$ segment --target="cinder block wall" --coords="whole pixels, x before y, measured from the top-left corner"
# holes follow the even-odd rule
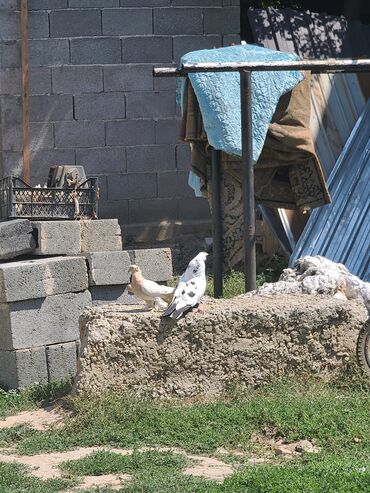
[[[152,79],[153,65],[173,64],[187,51],[223,46],[239,41],[239,0],[29,0],[30,101],[31,167],[33,184],[43,182],[50,164],[83,164],[88,174],[100,176],[101,189],[100,217],[118,217],[129,241],[165,240],[181,233],[209,233],[209,209],[205,199],[196,199],[187,184],[190,155],[188,145],[178,142],[179,113],[175,103],[175,79]],[[22,174],[22,116],[20,58],[20,17],[18,0],[0,0],[0,125],[1,175]]]

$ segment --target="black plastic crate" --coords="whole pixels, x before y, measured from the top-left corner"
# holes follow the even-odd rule
[[[85,218],[96,219],[98,216],[98,180],[96,177],[88,179],[75,188],[38,188],[32,187],[19,178],[10,176],[0,180],[0,217],[2,220],[7,219],[22,218],[43,220],[48,219],[72,219]]]

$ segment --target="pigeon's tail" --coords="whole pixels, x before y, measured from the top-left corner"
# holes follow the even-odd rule
[[[194,307],[190,305],[186,305],[181,308],[172,312],[170,316],[173,319],[177,320],[190,311],[190,310]]]
[[[170,303],[164,312],[162,313],[161,318],[163,318],[171,316],[174,311],[176,311],[176,305],[174,303]]]

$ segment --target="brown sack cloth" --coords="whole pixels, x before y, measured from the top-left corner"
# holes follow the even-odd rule
[[[309,74],[304,73],[305,78],[291,91],[281,97],[272,119],[260,157],[255,166],[255,201],[268,207],[307,210],[330,203],[330,197],[319,160],[315,152],[309,124],[310,118],[310,97]],[[225,267],[232,267],[243,259],[243,239],[241,157],[222,153],[222,174],[221,192],[225,263]],[[202,188],[211,205],[211,155],[202,117],[196,97],[189,80],[187,80],[185,91],[184,111],[182,120],[181,139],[191,143],[192,151],[192,171],[201,178]]]

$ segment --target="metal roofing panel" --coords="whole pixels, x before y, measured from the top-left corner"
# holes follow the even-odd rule
[[[332,203],[328,205],[313,211],[290,259],[291,266],[300,257],[308,255],[321,255],[334,261],[342,263],[354,274],[365,280],[370,281],[370,153],[370,100],[369,100],[346,144],[328,180],[328,186],[332,196]]]

